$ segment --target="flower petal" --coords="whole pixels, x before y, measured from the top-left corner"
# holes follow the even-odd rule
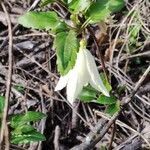
[[[66,86],[70,75],[72,71],[71,69],[65,76],[61,76],[55,88],[55,91],[58,91],[62,89]]]
[[[86,65],[86,58],[84,54],[84,51],[81,49],[80,49],[77,55],[77,59],[76,62],[75,67],[74,67],[77,72],[78,72],[78,76],[79,76],[81,84],[80,82],[80,84],[84,85],[88,84],[89,78],[89,76]]]
[[[86,62],[87,68],[90,78],[89,83],[90,81],[91,86],[99,91],[101,91],[104,95],[109,97],[110,96],[109,93],[103,83],[99,75],[99,73],[97,69],[97,67],[95,61],[93,57],[89,51],[85,49],[84,52],[84,53],[86,57]]]
[[[80,81],[80,76],[78,76],[78,73],[76,69],[73,69],[72,74],[71,73],[70,77],[68,81],[67,88],[67,99],[72,105],[74,101],[76,98],[77,98],[81,91],[83,87],[83,83],[82,85]]]

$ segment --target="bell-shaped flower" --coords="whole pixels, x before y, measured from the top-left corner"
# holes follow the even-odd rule
[[[67,95],[67,99],[72,105],[73,103],[73,101],[78,97],[84,86],[85,86],[89,83],[92,87],[99,91],[103,93],[104,95],[109,97],[109,93],[105,86],[104,85],[100,77],[94,58],[89,51],[85,48],[80,48],[78,54],[77,52],[77,57],[75,65],[66,75],[60,77],[60,78],[55,88],[55,92],[56,91],[63,89],[66,85],[67,89],[66,88]]]

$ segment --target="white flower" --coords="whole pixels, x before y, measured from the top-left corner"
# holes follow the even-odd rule
[[[67,87],[67,99],[72,105],[73,103],[73,102],[79,95],[83,88],[83,86],[85,86],[89,83],[92,87],[99,91],[101,91],[104,95],[109,97],[109,93],[103,83],[100,77],[96,66],[95,61],[93,57],[89,51],[86,48],[82,49],[80,48],[79,52],[77,53],[77,57],[76,62],[74,68],[69,71],[66,75],[60,77],[60,78],[56,87],[55,86],[55,91],[57,91],[63,89],[66,85]]]

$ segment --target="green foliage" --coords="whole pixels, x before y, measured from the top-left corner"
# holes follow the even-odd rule
[[[76,36],[76,33],[64,22],[66,21],[62,21],[54,11],[42,12],[36,12],[30,11],[32,12],[28,12],[22,16],[18,19],[19,23],[26,27],[28,27],[36,29],[44,29],[49,31],[50,30],[56,34],[56,36],[54,40],[54,48],[56,48],[58,70],[62,76],[63,75],[64,75],[74,66],[76,58],[76,54],[78,50],[79,46]],[[94,1],[88,0],[63,0],[62,2],[65,6],[66,8],[68,4],[68,11],[70,10],[72,14],[71,15],[73,19],[72,21],[78,22],[75,24],[79,24],[80,22],[78,19],[77,13],[79,15],[80,13],[85,14],[85,16],[90,22],[91,23],[100,22],[98,21],[104,20],[111,14],[109,13],[115,12],[119,10],[124,6],[124,2],[121,0],[98,0]],[[44,6],[48,4],[56,1],[54,0],[42,0],[40,4]],[[80,31],[78,28],[76,31]],[[107,86],[109,86],[108,83]]]
[[[139,33],[141,28],[141,26],[138,22],[136,25],[130,27],[129,32],[129,53],[133,53],[138,45],[137,43],[140,43],[138,41],[139,37]]]
[[[56,34],[60,32],[65,32],[69,30],[69,29],[66,24],[65,22],[60,22],[53,30],[52,28],[52,32],[54,32]]]
[[[112,116],[113,115],[119,111],[120,109],[120,102],[121,101],[117,100],[117,98],[113,96],[107,97],[103,95],[100,95],[97,99],[97,103],[105,105],[107,105],[106,108],[105,112],[110,115]]]
[[[23,144],[31,142],[35,142],[42,141],[46,140],[45,136],[39,132],[35,131],[32,131],[28,132],[24,134],[18,134],[12,135],[11,139],[11,143],[16,144]]]
[[[43,135],[37,131],[36,130],[33,126],[30,125],[30,122],[34,122],[33,123],[38,121],[42,119],[42,118],[46,116],[46,115],[40,112],[38,112],[28,111],[28,112],[24,114],[20,114],[14,115],[11,119],[10,124],[13,129],[11,132],[11,143],[18,144],[23,143],[36,142],[45,140],[45,139],[44,135]]]
[[[25,87],[24,89],[23,85],[19,84],[17,85],[15,85],[14,88],[18,91],[22,93],[23,91],[24,93]]]
[[[79,48],[79,43],[76,35],[84,35],[83,30],[85,31],[86,26],[90,23],[96,23],[107,20],[111,14],[119,11],[123,8],[125,4],[124,0],[63,0],[59,1],[55,0],[42,0],[39,6],[45,6],[54,2],[59,3],[67,9],[70,14],[70,19],[72,26],[66,24],[68,23],[65,19],[58,17],[57,13],[53,11],[43,12],[28,12],[19,18],[19,23],[26,27],[36,29],[40,29],[44,30],[51,31],[55,34],[53,46],[56,50],[57,62],[57,68],[62,76],[69,72],[69,70],[73,68],[76,60],[76,56]],[[12,142],[17,143],[33,141],[44,140],[44,136],[38,132],[37,132],[35,128],[30,125],[30,122],[34,122],[38,121],[44,117],[45,115],[41,113],[37,112],[28,112],[25,114],[19,114],[12,117],[10,124],[13,129],[12,134]],[[111,96],[112,97],[107,97],[103,95],[98,97],[98,93],[89,86],[87,86],[81,91],[79,98],[84,102],[90,102],[94,100],[99,104],[107,105],[106,112],[111,115],[120,110],[120,104],[115,97]],[[105,86],[109,92],[113,89],[107,80],[104,74],[101,74],[101,77]],[[135,28],[130,30],[131,36],[130,38],[132,42],[138,34],[140,29]],[[81,25],[82,20],[86,19],[84,25]],[[17,90],[21,91],[20,87],[18,85]]]
[[[125,1],[123,0],[109,0],[108,5],[109,9],[111,12],[112,13],[120,11],[125,5]]]
[[[4,96],[0,96],[0,117],[1,119],[4,108],[5,102],[5,97]]]
[[[28,12],[22,16],[18,19],[19,24],[23,25],[25,27],[37,29],[43,29],[48,30],[53,29],[58,26],[59,22],[60,24],[60,19],[54,11],[51,11],[47,12]]]
[[[90,102],[95,99],[97,99],[97,91],[95,91],[92,87],[88,86],[86,88],[85,86],[79,96],[79,99],[84,102]]]
[[[76,37],[76,33],[72,30],[68,31],[70,32],[61,32],[57,34],[56,35],[54,42],[54,48],[56,48],[57,61],[57,65],[58,71],[59,71],[61,75],[65,75],[74,65],[75,64],[76,56],[78,49],[79,45],[78,41]]]
[[[4,109],[5,103],[5,97],[4,96],[0,96],[0,129],[1,127],[1,121]]]
[[[15,128],[11,133],[11,135],[15,135],[27,133],[33,131],[37,130],[32,126],[29,124],[24,124],[22,125],[21,125]]]
[[[107,79],[107,78],[104,73],[101,73],[100,76],[105,86],[109,92],[113,89],[112,88],[110,84]]]
[[[103,104],[111,103],[115,103],[116,101],[115,97],[110,97],[110,98],[103,95],[102,95],[97,98],[97,91],[90,86],[86,86],[86,88],[85,86],[79,96],[79,99],[84,102],[91,102],[92,100],[96,100],[98,103]],[[112,88],[107,79],[104,73],[102,73],[101,72],[100,77],[102,80],[105,86],[109,92],[113,89]],[[105,102],[106,100],[106,103]]]
[[[27,124],[25,123],[31,122],[35,122],[40,120],[44,117],[46,117],[46,115],[40,112],[28,111],[28,112],[24,114],[20,114],[14,115],[11,119],[11,123],[10,121],[11,127],[15,128],[19,126],[20,125]]]
[[[108,105],[114,104],[118,101],[117,100],[114,96],[107,97],[103,95],[100,95],[97,100],[97,102],[101,104]]]
[[[94,2],[87,11],[86,16],[90,23],[96,23],[106,19],[108,16],[109,18],[110,13],[110,10],[108,9],[106,9],[107,0],[101,0]]]
[[[140,24],[136,24],[136,25],[130,28],[130,34],[129,32],[130,37],[130,41],[131,43],[135,43],[136,40],[138,36],[141,26]]]
[[[95,0],[97,1],[93,2],[89,9],[87,11],[86,16],[90,23],[96,23],[102,21],[106,19],[111,15],[109,14],[116,12],[120,10],[124,7],[124,1],[122,0]]]
[[[109,105],[107,107],[105,111],[105,112],[111,116],[120,111],[120,101],[116,101],[116,103]]]
[[[72,13],[77,14],[78,14],[85,11],[90,5],[91,4],[91,0],[72,0],[69,4],[69,9],[70,9]]]

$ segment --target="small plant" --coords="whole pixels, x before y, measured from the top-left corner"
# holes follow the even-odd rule
[[[32,124],[38,121],[39,121],[45,117],[46,117],[46,115],[40,112],[29,111],[23,114],[18,114],[14,115],[9,119],[11,130],[10,134],[11,140],[10,142],[14,144],[21,144],[33,142],[43,141],[45,140],[45,136],[36,130],[36,129]],[[2,116],[5,103],[5,98],[4,96],[0,96],[0,122],[2,117]]]
[[[43,141],[45,140],[45,136],[36,130],[31,124],[32,123],[34,123],[42,119],[44,118],[42,117],[46,117],[44,116],[46,115],[40,112],[29,111],[24,114],[20,114],[14,115],[12,116],[10,122],[10,126],[12,127],[11,136],[11,143],[17,144],[24,143],[34,142]]]
[[[60,90],[66,86],[67,88],[67,98],[70,103],[73,104],[73,101],[77,98],[85,102],[90,102],[94,100],[96,103],[108,105],[106,113],[107,112],[112,115],[114,113],[119,110],[119,102],[112,96],[110,96],[111,86],[106,80],[105,76],[100,77],[93,57],[89,51],[86,47],[87,40],[86,38],[86,34],[88,30],[88,27],[94,24],[106,21],[110,16],[112,14],[121,10],[124,6],[124,0],[59,0],[61,1],[53,0],[42,0],[40,6],[42,7],[51,4],[56,3],[64,8],[68,13],[70,17],[66,18],[65,19],[54,11],[40,12],[31,11],[26,13],[18,19],[19,23],[25,27],[42,30],[46,30],[48,33],[52,33],[54,36],[53,48],[56,49],[57,63],[57,69],[61,76],[55,90]]]

